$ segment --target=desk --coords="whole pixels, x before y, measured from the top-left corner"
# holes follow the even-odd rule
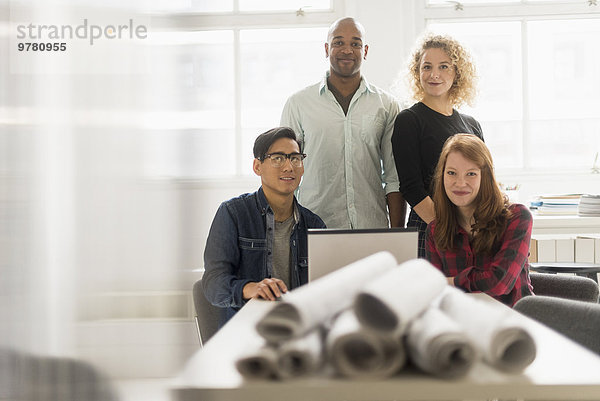
[[[459,380],[444,380],[418,373],[402,373],[388,380],[368,381],[336,379],[316,377],[279,382],[245,382],[234,367],[234,355],[245,347],[243,332],[254,329],[255,322],[274,305],[268,302],[254,301],[249,303],[228,322],[203,348],[193,355],[174,384],[173,392],[176,400],[185,401],[264,401],[349,400],[459,400],[464,399],[483,400],[496,398],[505,399],[550,400],[600,400],[600,357],[535,321],[522,317],[536,340],[538,353],[535,361],[521,375],[506,375],[478,362],[468,376]]]

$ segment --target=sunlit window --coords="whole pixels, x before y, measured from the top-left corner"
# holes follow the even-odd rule
[[[532,21],[527,24],[529,57],[528,65],[530,112],[529,158],[532,167],[556,167],[589,166],[600,146],[600,46],[598,40],[600,36],[600,19],[593,20],[566,20]],[[560,158],[547,158],[548,154],[560,155]]]
[[[153,89],[153,93],[149,94],[154,110],[147,125],[150,131],[147,149],[149,164],[145,170],[153,176],[190,177],[220,177],[238,175],[251,175],[252,148],[256,135],[278,125],[284,103],[291,94],[319,80],[327,69],[323,45],[326,39],[327,27],[313,28],[265,29],[244,29],[237,32],[237,41],[235,30],[223,30],[156,34],[152,39],[152,67],[157,76],[164,77]]]
[[[493,152],[497,165],[501,168],[528,168],[537,169],[582,168],[590,167],[600,146],[600,97],[600,45],[597,39],[600,35],[600,19],[522,19],[512,21],[460,22],[431,22],[428,27],[433,31],[451,34],[471,49],[476,61],[480,78],[480,94],[474,108],[464,108],[465,112],[474,116],[482,123],[486,140]]]
[[[521,36],[520,22],[487,22],[485,23],[461,23],[431,24],[429,28],[434,32],[450,34],[471,50],[480,79],[478,96],[473,108],[466,106],[461,110],[473,116],[482,124],[486,141],[494,151],[495,163],[499,166],[511,168],[521,167],[523,157],[523,122]]]
[[[149,164],[146,169],[151,176],[219,176],[235,174],[237,161],[235,151],[234,53],[233,34],[232,30],[157,34],[152,37],[151,61],[153,76],[161,77],[161,81],[153,83],[153,93],[149,94],[154,103],[149,107],[153,110],[146,125],[149,130],[147,148]],[[207,151],[207,149],[224,149],[223,152]]]
[[[326,62],[323,44],[326,40],[327,28],[298,28],[296,29],[277,29],[245,30],[240,32],[241,68],[241,115],[242,137],[242,166],[251,166],[253,142],[258,134],[279,124],[282,110],[287,98],[293,93],[321,79],[326,69]],[[242,174],[252,174],[252,170],[242,168]]]

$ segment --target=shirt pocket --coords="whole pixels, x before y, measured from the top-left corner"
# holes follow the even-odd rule
[[[298,260],[298,274],[299,284],[303,284],[308,282],[308,262],[307,257],[299,257]]]
[[[266,264],[267,250],[266,239],[254,239],[239,236],[238,239],[238,243],[240,255],[240,264],[237,276],[240,278],[245,278],[256,282],[260,281],[268,276]]]
[[[266,240],[264,239],[254,239],[242,237],[238,237],[238,243],[240,248],[246,250],[258,250],[256,251],[266,250]]]
[[[383,119],[380,115],[376,114],[368,114],[362,116],[361,127],[360,131],[362,140],[366,143],[372,146],[378,146],[381,141],[384,129],[384,124]]]

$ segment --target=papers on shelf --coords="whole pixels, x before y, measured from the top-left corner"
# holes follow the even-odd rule
[[[578,208],[578,214],[581,216],[588,216],[595,217],[600,216],[600,195],[595,195],[585,194],[581,196],[580,202]]]
[[[530,203],[537,208],[537,215],[577,215],[580,201],[582,194],[565,194],[563,195],[542,195],[538,196]]]

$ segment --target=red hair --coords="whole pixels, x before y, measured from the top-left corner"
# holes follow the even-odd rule
[[[476,164],[481,169],[481,181],[479,191],[475,199],[475,208],[473,217],[475,222],[471,227],[474,251],[478,253],[491,254],[506,229],[507,220],[510,216],[508,198],[501,191],[494,175],[492,158],[489,150],[485,144],[479,137],[469,134],[457,134],[447,139],[444,145],[435,171],[433,197],[436,219],[436,227],[434,238],[437,248],[443,250],[455,248],[454,237],[459,228],[458,217],[458,208],[451,202],[446,193],[443,182],[445,167],[448,156],[451,152],[458,152],[465,158]]]

